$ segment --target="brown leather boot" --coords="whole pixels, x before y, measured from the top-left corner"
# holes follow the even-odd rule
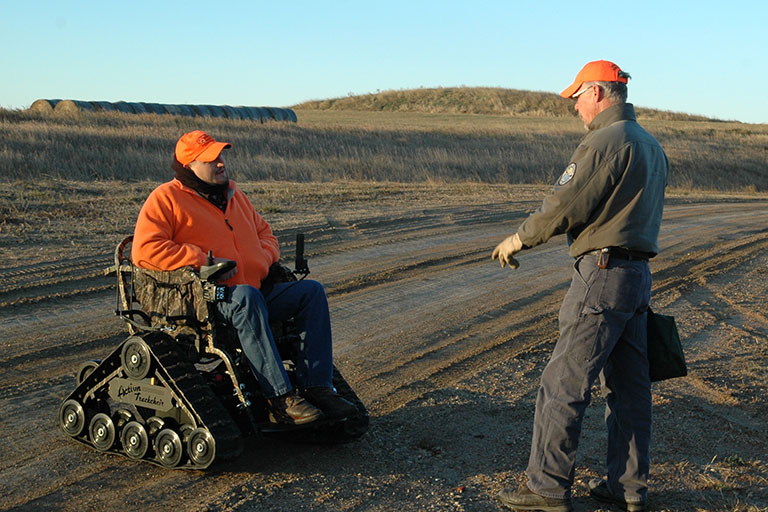
[[[566,499],[551,498],[539,495],[530,490],[524,483],[517,491],[508,488],[502,489],[499,495],[500,502],[515,511],[563,512],[570,512],[573,510],[570,498]]]
[[[323,418],[323,412],[319,409],[297,394],[293,393],[289,393],[284,395],[272,398],[267,400],[269,412],[269,421],[273,423],[277,423],[299,425],[309,423],[317,420]]]

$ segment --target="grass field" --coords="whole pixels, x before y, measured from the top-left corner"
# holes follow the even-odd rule
[[[299,123],[258,123],[254,121],[113,113],[83,113],[67,116],[0,110],[0,180],[7,182],[37,180],[47,178],[81,181],[95,180],[164,181],[172,176],[169,166],[174,144],[180,134],[198,127],[234,145],[225,155],[230,172],[240,181],[273,180],[303,182],[327,182],[341,180],[416,183],[446,183],[467,182],[529,184],[550,184],[561,172],[585,130],[578,119],[570,117],[517,117],[498,115],[406,112],[376,112],[321,110],[297,110]],[[756,192],[768,190],[768,126],[726,122],[647,119],[640,122],[664,145],[671,162],[670,187],[690,190]]]

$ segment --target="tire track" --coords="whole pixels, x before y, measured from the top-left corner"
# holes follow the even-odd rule
[[[411,357],[403,359],[392,357],[390,368],[376,371],[370,366],[360,384],[368,390],[376,412],[386,413],[419,397],[430,390],[451,385],[467,377],[504,357],[508,357],[537,345],[535,341],[511,343],[518,338],[539,337],[540,344],[557,338],[552,322],[567,284],[563,279],[556,286],[542,291],[541,296],[558,299],[544,304],[518,298],[515,304],[529,313],[516,322],[506,317],[497,328],[496,337],[490,341],[482,336],[484,329],[489,329],[484,319],[468,315],[465,319],[469,328],[456,327],[455,341],[441,344],[439,333],[425,331],[420,333],[425,343],[437,347],[423,353],[411,342]],[[697,241],[701,226],[690,228],[681,225],[679,231],[691,229],[685,240],[680,239],[676,242],[686,247],[685,256],[668,261],[662,256],[653,263],[661,262],[662,270],[654,273],[658,284],[654,287],[654,294],[663,295],[666,290],[683,291],[709,276],[729,272],[765,251],[767,243],[764,230],[743,229],[744,213],[732,216],[742,233],[733,230],[728,237],[736,239],[720,245],[715,249],[700,246]],[[456,348],[471,339],[480,345],[476,350],[461,350]],[[497,318],[504,318],[502,312],[512,306],[512,302],[497,305]],[[681,220],[700,222],[700,213],[680,216]],[[447,265],[437,269],[442,272],[455,272],[457,268]],[[531,311],[542,312],[531,316]],[[431,273],[429,279],[436,279]],[[501,335],[506,330],[508,335]]]

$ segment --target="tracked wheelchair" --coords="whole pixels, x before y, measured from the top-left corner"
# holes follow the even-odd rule
[[[238,457],[243,449],[243,437],[254,435],[270,440],[328,443],[340,443],[357,439],[367,431],[369,419],[367,409],[334,365],[333,385],[337,393],[355,406],[356,413],[345,418],[317,421],[303,425],[276,424],[269,421],[266,404],[233,328],[215,315],[215,304],[227,289],[214,280],[228,269],[226,263],[211,263],[198,271],[190,267],[164,272],[141,269],[132,264],[128,252],[133,236],[128,236],[115,248],[113,265],[105,271],[117,277],[117,305],[115,312],[127,325],[129,336],[103,360],[85,361],[76,371],[77,387],[63,400],[58,413],[59,425],[66,435],[101,452],[112,453],[170,468],[205,469],[213,464]],[[295,386],[295,357],[300,340],[290,320],[270,325],[287,373]],[[295,270],[276,264],[270,270],[271,278],[281,282],[302,279],[310,272],[303,254],[304,236],[297,235]]]

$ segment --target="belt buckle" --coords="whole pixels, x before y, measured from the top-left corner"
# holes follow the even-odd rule
[[[610,258],[610,248],[604,248],[599,251],[598,256],[597,263],[597,267],[601,269],[606,269],[608,265]]]

